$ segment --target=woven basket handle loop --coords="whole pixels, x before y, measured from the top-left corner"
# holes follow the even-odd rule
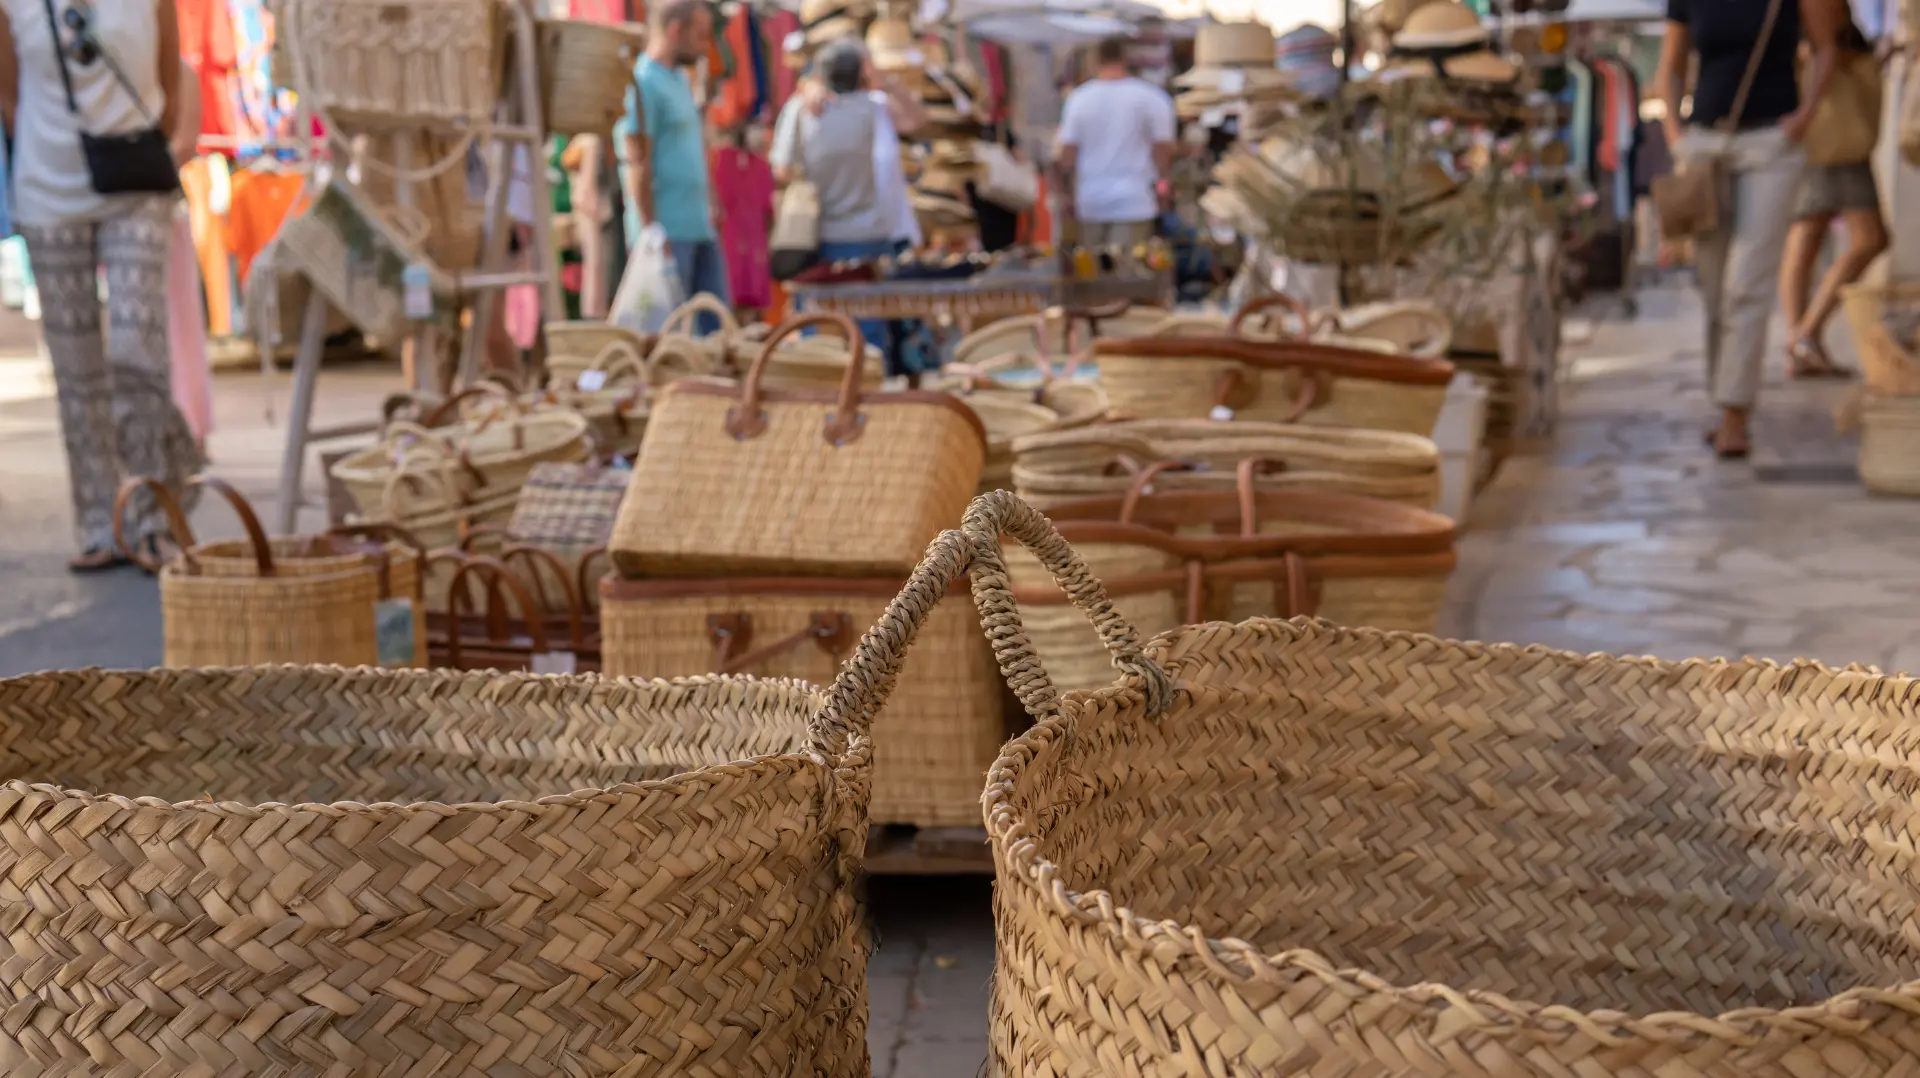
[[[460,418],[459,408],[465,403],[487,397],[505,403],[508,399],[508,391],[501,385],[488,381],[481,381],[468,386],[453,395],[423,415],[418,422],[418,426],[429,429],[442,427],[450,420]]]
[[[577,654],[585,649],[585,635],[581,596],[576,587],[574,574],[569,572],[564,562],[551,551],[527,544],[509,544],[500,550],[499,559],[503,564],[511,564],[512,558],[521,557],[527,561],[527,578],[532,581],[541,604],[540,612],[543,616],[550,608],[547,597],[542,564],[558,582],[566,603],[570,648]]]
[[[1301,301],[1283,292],[1254,299],[1242,307],[1233,317],[1229,324],[1229,335],[1241,336],[1244,325],[1252,316],[1279,307],[1296,316],[1304,330],[1312,325],[1313,315]],[[1269,323],[1281,339],[1290,336],[1283,323],[1268,319]]]
[[[739,331],[739,324],[731,309],[714,295],[706,292],[696,294],[669,313],[659,329],[659,335],[663,336],[669,333],[678,333],[698,339],[699,335],[694,331],[697,324],[697,314],[710,313],[715,315],[720,324],[719,334],[724,338],[730,337]]]
[[[247,498],[225,480],[214,476],[201,475],[188,480],[184,489],[203,488],[212,490],[226,501],[233,510],[246,533],[255,558],[257,570],[261,577],[270,577],[275,575],[271,543],[264,528]]]
[[[539,654],[549,653],[551,649],[539,611],[520,582],[502,562],[492,557],[472,556],[464,559],[449,582],[450,624],[448,635],[448,665],[456,669],[463,668],[461,653],[461,620],[471,599],[471,592],[466,589],[467,575],[477,569],[485,570],[490,578],[488,613],[493,613],[493,595],[501,585],[511,592],[520,609],[530,641],[532,653]]]
[[[1275,581],[1275,599],[1278,617],[1285,619],[1305,616],[1310,617],[1316,613],[1319,597],[1317,583],[1313,578],[1308,560],[1296,551],[1288,550],[1283,556],[1280,579]]]
[[[1046,320],[1044,315],[1027,315],[996,321],[964,337],[955,347],[951,367],[962,370],[978,367],[996,356],[976,363],[973,356],[1005,338],[1030,335],[1039,351],[1045,352],[1044,339]]]
[[[1149,493],[1154,479],[1165,472],[1179,470],[1191,470],[1192,464],[1177,460],[1161,460],[1143,467],[1137,467],[1131,470],[1132,480],[1122,500],[1117,523],[1130,524],[1142,498]]]
[[[453,455],[454,449],[445,432],[432,430],[422,424],[404,420],[398,420],[388,424],[383,434],[383,442],[390,456],[397,458],[404,453],[420,451],[424,454],[445,457]]]
[[[859,392],[865,359],[864,341],[853,321],[840,314],[815,313],[789,320],[770,335],[741,385],[739,404],[727,414],[726,431],[737,439],[748,439],[763,433],[768,423],[761,407],[761,382],[774,354],[784,339],[812,326],[831,327],[838,331],[848,343],[850,355],[835,411],[829,416],[824,433],[830,444],[843,445],[857,437],[862,420],[858,413]]]
[[[438,471],[432,472],[404,468],[396,469],[389,478],[382,495],[382,504],[387,521],[404,520],[409,515],[401,511],[399,495],[403,488],[415,495],[429,494],[433,492],[430,482],[437,484],[443,507],[451,509],[463,503],[457,487],[444,465]]]
[[[610,381],[614,371],[630,365],[644,373],[646,369],[646,357],[627,339],[615,338],[606,343],[587,366],[587,370],[607,371]]]
[[[1256,480],[1264,465],[1266,475],[1288,470],[1287,461],[1282,458],[1255,456],[1241,458],[1236,467],[1236,490],[1239,498],[1241,536],[1250,538],[1258,535]]]
[[[146,488],[166,516],[173,540],[180,550],[180,558],[188,573],[198,572],[198,564],[193,554],[197,541],[185,513],[171,490],[157,478],[141,476],[128,478],[119,486],[113,508],[113,533],[115,544],[120,554],[150,573],[157,573],[161,567],[157,561],[129,544],[124,533],[124,522],[132,495],[137,490]]]

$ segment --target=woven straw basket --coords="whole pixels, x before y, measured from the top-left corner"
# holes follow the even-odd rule
[[[1161,470],[1153,481],[1155,490],[1232,490],[1242,461],[1255,461],[1257,489],[1331,492],[1363,495],[1428,509],[1436,503],[1439,487],[1439,454],[1433,443],[1424,437],[1396,432],[1312,427],[1233,420],[1136,420],[1112,422],[1024,437],[1014,442],[1013,490],[1041,510],[1069,498],[1125,494],[1141,470],[1161,462],[1179,466]]]
[[[359,130],[415,130],[421,127],[465,127],[489,123],[499,105],[507,24],[502,4],[488,0],[275,0],[277,50],[289,60],[294,86],[333,122]]]
[[[528,411],[515,406],[505,412],[492,412],[470,421],[432,429],[400,420],[388,424],[380,443],[341,459],[332,467],[332,474],[346,489],[361,514],[373,520],[407,519],[425,511],[446,509],[450,490],[453,504],[462,505],[502,497],[518,491],[535,465],[548,462],[579,462],[588,459],[592,449],[587,420],[571,410],[547,408]],[[415,486],[395,483],[406,475],[434,476],[439,481],[421,494]]]
[[[1867,388],[1876,393],[1892,396],[1920,395],[1920,358],[1916,358],[1914,347],[1920,340],[1920,318],[1914,318],[1904,334],[1906,340],[1897,339],[1888,322],[1889,309],[1896,307],[1920,316],[1920,287],[1913,284],[1872,285],[1856,284],[1843,289],[1843,301],[1862,366],[1862,380]]]
[[[635,28],[571,19],[540,19],[537,28],[540,62],[542,118],[550,133],[610,135],[624,108],[624,94],[632,79],[633,64],[641,49],[642,36]]]
[[[164,484],[152,478],[131,478],[122,484],[115,503],[116,539],[125,555],[159,573],[164,664],[171,667],[246,665],[256,663],[325,663],[376,665],[382,662],[378,607],[386,599],[410,600],[411,636],[390,648],[390,665],[426,665],[425,619],[420,609],[423,551],[415,538],[394,528],[345,528],[326,535],[269,538],[248,501],[227,482],[203,475],[187,484],[213,490],[228,502],[246,531],[246,539],[199,543],[178,500]],[[180,556],[163,569],[127,545],[119,528],[132,493],[146,489],[165,514]]]
[[[1913,1073],[1920,1028],[1914,939],[1920,938],[1913,817],[1915,682],[1802,662],[1650,661],[1444,641],[1414,634],[1267,620],[1185,627],[1146,646],[1046,521],[1001,494],[978,503],[967,520],[978,606],[1035,727],[1003,748],[983,802],[996,864],[996,965],[990,1040],[995,1072],[1011,1076],[1240,1074],[1462,1078],[1879,1078]],[[1004,532],[1034,547],[1108,642],[1119,683],[1061,699],[1025,635],[995,545]]]
[[[1113,416],[1124,418],[1230,418],[1395,431],[1430,437],[1454,370],[1446,361],[1294,339],[1250,340],[1233,337],[1162,337],[1095,341],[1095,352]],[[1282,297],[1244,307],[1230,328],[1236,335],[1246,319]]]
[[[1889,397],[1868,395],[1859,407],[1860,447],[1858,457],[1858,474],[1864,487],[1874,493],[1909,497],[1920,496],[1920,397]]]
[[[864,731],[919,615],[890,613],[828,693],[794,682],[714,677],[662,682],[306,667],[120,673],[82,670],[1,680],[0,867],[16,892],[4,928],[9,963],[0,990],[15,1023],[0,1041],[0,1064],[9,1074],[511,1074],[539,1078],[708,1074],[866,1075],[865,935],[854,890],[865,834],[870,745]]]
[[[838,315],[811,315],[787,322],[768,339],[748,375],[738,384],[700,380],[675,382],[657,398],[611,544],[613,565],[625,577],[808,575],[900,578],[916,563],[926,543],[960,514],[978,484],[986,438],[977,416],[949,395],[934,391],[861,393],[860,335],[852,322]],[[760,379],[784,338],[811,326],[834,327],[850,355],[838,390],[764,390]]]
[[[603,671],[611,675],[668,677],[718,671],[828,683],[850,647],[857,627],[874,622],[901,581],[779,579],[702,581],[625,581],[609,575],[600,584]],[[1004,740],[1001,681],[970,604],[950,597],[930,613],[875,735],[871,820],[928,827],[979,824],[979,794],[986,770]]]
[[[1128,496],[1059,502],[1047,511],[1062,535],[1076,547],[1132,622],[1153,634],[1204,621],[1317,614],[1342,624],[1429,632],[1435,627],[1455,560],[1452,521],[1425,510],[1348,495],[1254,490],[1251,463],[1241,468],[1239,492],[1141,494],[1154,475],[1144,472]],[[1015,594],[1027,608],[1027,625],[1035,647],[1064,689],[1095,688],[1111,680],[1112,665],[1103,647],[1033,558],[1017,551],[1007,559]]]
[[[624,327],[600,321],[564,321],[545,323],[542,330],[549,350],[545,360],[548,387],[576,387],[581,374],[593,369],[604,369],[621,356],[643,363],[650,353],[652,342]]]

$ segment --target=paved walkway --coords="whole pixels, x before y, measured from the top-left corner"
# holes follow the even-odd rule
[[[1716,463],[1699,442],[1707,417],[1701,387],[1696,304],[1685,290],[1645,293],[1637,322],[1608,322],[1568,350],[1562,430],[1551,450],[1511,461],[1471,514],[1443,630],[1451,635],[1673,657],[1747,653],[1919,668],[1920,504],[1871,498],[1851,483],[1766,482],[1764,476],[1830,476],[1851,448],[1833,435],[1830,414],[1847,389],[1783,384],[1769,383],[1756,433],[1764,452],[1754,465]],[[158,616],[151,583],[135,573],[76,581],[59,569],[68,544],[62,463],[51,409],[29,361],[0,357],[0,675],[51,666],[146,665],[158,660]],[[992,944],[988,880],[874,880],[871,891],[879,945],[870,969],[875,1078],[975,1078],[983,1063]],[[217,380],[216,468],[266,503],[277,471],[280,429],[263,418],[269,396],[284,406],[284,380],[242,375]],[[332,371],[323,382],[322,407],[332,420],[366,413],[398,377],[377,367]],[[208,533],[228,533],[233,525],[210,506],[200,522]]]

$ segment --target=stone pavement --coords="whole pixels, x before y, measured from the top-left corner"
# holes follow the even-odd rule
[[[1702,393],[1697,303],[1686,289],[1644,292],[1637,321],[1603,321],[1585,341],[1568,344],[1561,434],[1549,449],[1510,461],[1470,514],[1442,631],[1450,635],[1669,657],[1751,654],[1920,668],[1920,504],[1872,498],[1851,483],[1769,481],[1799,477],[1832,478],[1852,448],[1832,433],[1830,413],[1847,388],[1784,384],[1777,355],[1755,430],[1762,452],[1753,465],[1715,462],[1699,441],[1709,417]],[[62,457],[42,365],[3,349],[11,337],[0,323],[0,675],[53,666],[143,665],[158,661],[158,615],[152,582],[134,572],[74,580],[59,567],[68,545]],[[984,1067],[992,943],[989,881],[970,879],[874,879],[870,889],[878,946],[870,971],[875,1078],[974,1078]],[[268,398],[284,409],[285,378],[227,375],[216,381],[215,468],[270,508],[281,430],[264,417]],[[386,368],[367,366],[328,371],[320,403],[329,421],[365,414],[398,379]],[[233,534],[233,522],[208,505],[196,521],[206,534]],[[1843,354],[1846,331],[1836,325],[1832,343]]]

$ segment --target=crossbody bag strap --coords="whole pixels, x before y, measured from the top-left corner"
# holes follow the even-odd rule
[[[1770,0],[1759,36],[1754,46],[1728,115],[1723,121],[1729,147],[1738,130],[1738,125],[1756,78],[1764,53],[1769,45],[1785,0]]]
[[[78,116],[79,112],[66,57],[66,51],[60,39],[58,18],[52,0],[43,0],[43,6],[48,19],[50,37],[58,64],[67,102],[71,113]]]

